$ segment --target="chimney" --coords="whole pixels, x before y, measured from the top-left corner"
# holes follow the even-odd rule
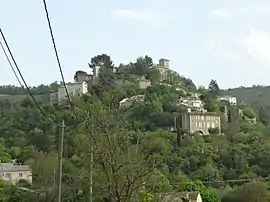
[[[13,159],[12,161],[13,165],[16,165],[16,159]]]

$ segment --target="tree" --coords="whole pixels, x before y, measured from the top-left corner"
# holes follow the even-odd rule
[[[149,70],[148,77],[152,84],[160,82],[161,78],[161,74],[159,70],[155,68],[152,68]]]
[[[100,67],[99,70],[98,74],[97,85],[92,86],[92,84],[89,85],[93,88],[91,88],[91,92],[99,96],[101,96],[101,94],[115,87],[116,76],[115,75],[113,71],[114,67],[113,63],[111,60],[110,56],[109,56],[105,54],[101,54],[103,55],[98,55],[92,58],[91,60],[91,64],[89,64],[89,67],[93,69],[94,67],[98,66]]]
[[[209,131],[210,134],[219,134],[220,133],[219,128],[210,128]]]
[[[219,201],[216,193],[220,193],[220,198],[233,197],[231,201],[245,201],[254,200],[264,201],[270,192],[264,188],[268,183],[261,185],[257,182],[247,183],[249,179],[261,179],[270,176],[270,127],[267,123],[268,115],[267,87],[257,86],[244,90],[253,95],[252,101],[234,107],[216,99],[223,92],[230,93],[219,88],[220,93],[216,94],[209,89],[197,89],[192,80],[179,75],[175,72],[171,72],[171,85],[160,85],[159,80],[159,72],[152,68],[152,59],[146,56],[139,59],[136,67],[136,63],[123,64],[114,70],[110,57],[104,54],[95,57],[92,61],[93,65],[101,65],[100,78],[92,88],[91,95],[72,97],[74,113],[68,108],[48,105],[48,95],[51,90],[57,90],[59,84],[56,82],[50,85],[39,85],[30,89],[40,103],[46,117],[45,121],[33,102],[29,98],[24,88],[9,85],[0,87],[0,149],[0,162],[8,162],[16,158],[18,163],[31,164],[34,186],[21,182],[15,186],[0,183],[0,201],[18,201],[22,198],[26,201],[55,201],[56,196],[54,182],[57,177],[57,152],[59,145],[60,122],[64,119],[66,124],[65,131],[63,162],[62,194],[63,201],[86,201],[90,199],[91,172],[93,171],[93,201],[111,200],[116,201],[147,201],[154,200],[166,192],[176,192],[199,191],[203,197],[204,201]],[[222,135],[214,135],[204,136],[193,134],[189,134],[181,129],[181,117],[186,110],[185,106],[179,105],[179,96],[184,97],[194,93],[200,93],[206,109],[221,115],[222,123]],[[146,89],[139,89],[138,79],[142,74],[146,74],[152,82],[152,86]],[[140,101],[134,102],[128,107],[119,107],[119,101],[127,97],[132,97],[140,94]],[[239,118],[239,107],[247,117],[255,117],[259,123],[252,125],[247,121]],[[248,100],[238,90],[237,100]],[[228,116],[223,115],[225,111],[219,111],[225,106],[228,110]],[[35,198],[37,192],[42,198]],[[223,187],[231,189],[225,192]],[[93,153],[94,161],[90,160]],[[171,130],[176,125],[177,130]],[[210,132],[216,133],[213,128]],[[17,189],[23,187],[28,189]],[[264,124],[260,123],[264,119]]]
[[[108,70],[109,68],[112,69],[113,67],[113,62],[111,60],[110,56],[109,56],[105,54],[100,54],[102,55],[98,55],[92,58],[91,59],[91,64],[89,64],[89,67],[92,68],[93,66],[97,66],[103,64]]]
[[[209,91],[214,95],[219,95],[220,91],[219,87],[217,83],[217,81],[212,79],[210,82],[209,87]]]
[[[138,195],[140,190],[147,180],[153,171],[151,165],[155,164],[152,159],[149,159],[141,149],[141,146],[137,144],[131,144],[130,140],[131,136],[130,135],[131,131],[127,131],[124,126],[128,124],[123,118],[122,112],[118,110],[114,113],[108,114],[106,108],[101,104],[96,104],[87,109],[91,110],[92,118],[89,122],[91,130],[90,130],[88,135],[86,134],[78,136],[78,142],[79,144],[78,153],[81,163],[79,163],[80,167],[80,172],[79,176],[86,180],[85,183],[89,182],[89,160],[90,156],[89,149],[89,144],[93,144],[94,148],[94,168],[96,175],[94,175],[95,184],[95,188],[99,195],[108,200],[123,201],[129,201]]]
[[[97,86],[98,92],[97,90],[97,95],[99,95],[103,92],[105,92],[109,90],[114,88],[115,87],[114,83],[115,85],[116,78],[114,74],[112,69],[109,69],[105,67],[101,67],[99,71],[98,78]]]
[[[136,74],[140,76],[145,75],[147,75],[149,72],[149,68],[153,65],[152,58],[146,55],[145,57],[141,57],[137,58],[135,65],[133,69],[134,74]]]
[[[257,116],[256,112],[251,108],[249,107],[245,107],[243,111],[243,114],[249,118],[256,118]]]
[[[259,182],[254,181],[235,189],[228,193],[222,198],[222,202],[235,202],[233,201],[242,202],[265,202],[269,201],[269,195],[266,184]]]
[[[144,59],[147,66],[148,68],[149,66],[149,68],[153,66],[153,62],[152,58],[147,55],[145,55]]]
[[[194,181],[196,182],[190,182],[186,184],[185,189],[185,190],[192,191],[199,191],[202,197],[202,200],[206,202],[218,202],[220,201],[219,197],[215,194],[213,190],[206,187],[199,181]]]

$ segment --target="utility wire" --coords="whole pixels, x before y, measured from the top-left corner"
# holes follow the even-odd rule
[[[247,182],[255,180],[266,180],[266,181],[270,180],[270,177],[263,177],[259,178],[255,178],[239,179],[224,180],[220,180],[206,181],[199,181],[204,184],[219,183],[234,182]],[[186,181],[188,182],[179,182],[173,183],[170,185],[178,185],[192,183],[190,182]]]
[[[7,54],[3,45],[1,41],[0,40],[0,44],[2,49],[9,64],[13,72],[19,83],[22,88],[24,88],[24,87],[19,78],[10,60]]]
[[[78,121],[78,118],[72,104],[68,91],[64,77],[60,61],[54,37],[51,24],[49,15],[47,7],[46,0],[43,0],[44,7],[45,11],[48,24],[51,37],[54,49],[54,50],[56,57],[58,65],[62,79],[65,90],[68,100],[68,101],[75,116]]]
[[[9,53],[16,68],[26,88],[30,96],[35,104],[38,108],[43,117],[44,120],[47,120],[44,112],[35,99],[28,86],[19,68],[11,51],[5,37],[3,32],[1,28],[0,27],[0,32],[7,48]],[[10,66],[12,69],[18,81],[21,85],[23,88],[23,86],[20,81],[19,78],[16,73],[10,61],[7,56],[7,54],[5,54],[9,62]],[[2,46],[4,53],[5,53],[4,49],[2,45],[2,44],[0,45]]]

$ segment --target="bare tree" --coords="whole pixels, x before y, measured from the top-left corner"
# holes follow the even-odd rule
[[[91,108],[89,123],[85,128],[88,132],[81,136],[79,143],[80,147],[81,166],[80,175],[85,184],[89,183],[90,163],[90,150],[89,145],[90,143],[94,144],[94,189],[95,195],[102,196],[103,200],[108,201],[130,201],[137,198],[139,190],[146,184],[153,171],[155,162],[154,162],[146,155],[141,150],[140,144],[131,144],[132,134],[128,129],[130,125],[125,119],[125,111],[118,110],[116,111],[109,111],[99,106],[99,107]]]

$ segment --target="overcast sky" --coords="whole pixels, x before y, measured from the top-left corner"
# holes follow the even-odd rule
[[[76,71],[81,70],[90,71],[87,64],[93,56],[104,53],[109,54],[116,65],[133,61],[139,56],[150,55],[156,63],[160,57],[170,59],[172,68],[181,74],[191,78],[197,84],[207,85],[212,78],[216,79],[222,88],[259,84],[268,85],[270,81],[270,26],[269,22],[270,12],[270,1],[233,0],[206,0],[202,1],[194,0],[144,0],[128,1],[120,0],[108,1],[102,0],[98,1],[90,0],[47,0],[49,10],[56,41],[66,81],[71,81]],[[25,1],[13,0],[6,1],[1,0],[0,15],[0,25],[3,30],[12,51],[26,80],[30,85],[47,84],[61,79],[50,38],[44,10],[42,0],[29,0]],[[18,84],[1,50],[0,53],[0,65],[1,69],[0,84]]]

